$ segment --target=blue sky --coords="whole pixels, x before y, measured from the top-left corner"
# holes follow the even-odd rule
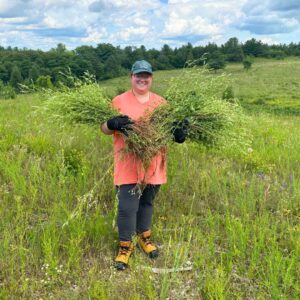
[[[172,47],[178,47],[189,42],[195,45],[204,45],[211,41],[221,45],[231,37],[236,37],[243,42],[253,37],[269,44],[300,42],[300,0],[174,0],[72,0],[0,0],[0,46],[13,46],[47,50],[54,47],[59,43],[64,43],[69,50],[81,45],[96,45],[100,43],[110,43],[114,45],[124,47],[128,45],[136,46],[144,45],[148,48],[161,48],[163,44],[168,44]]]

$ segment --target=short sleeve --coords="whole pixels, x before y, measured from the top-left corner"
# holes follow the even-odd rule
[[[166,99],[162,97],[161,98],[161,105],[166,105],[168,103]]]

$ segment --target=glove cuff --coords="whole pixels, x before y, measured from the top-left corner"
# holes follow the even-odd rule
[[[113,130],[115,130],[116,126],[115,121],[114,119],[110,119],[107,121],[107,125],[108,129]]]

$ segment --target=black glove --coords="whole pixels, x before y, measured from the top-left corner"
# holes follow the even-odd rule
[[[116,130],[121,132],[128,136],[127,131],[128,130],[132,130],[131,126],[129,126],[135,123],[126,115],[120,115],[122,116],[117,116],[112,118],[107,121],[107,125],[108,129],[112,130]]]
[[[177,143],[182,143],[185,141],[188,134],[188,132],[189,120],[185,118],[182,122],[174,122],[173,124],[172,133],[174,137],[174,141]]]

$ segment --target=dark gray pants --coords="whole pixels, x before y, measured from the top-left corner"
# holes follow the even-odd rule
[[[160,188],[160,185],[147,185],[143,191],[140,193],[135,184],[127,184],[123,185],[117,186],[117,194],[119,202],[118,207],[118,212],[117,221],[120,241],[132,241],[132,236],[136,233],[141,233],[150,229],[151,225],[153,210],[153,201]]]

